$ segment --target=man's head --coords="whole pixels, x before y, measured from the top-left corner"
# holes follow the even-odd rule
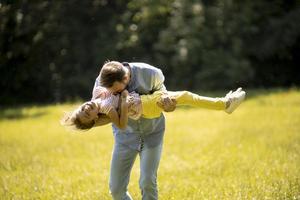
[[[123,91],[125,89],[129,82],[130,78],[130,69],[122,65],[122,63],[115,61],[109,61],[104,64],[100,72],[100,85],[106,88],[111,92],[115,94],[115,93],[119,93]]]

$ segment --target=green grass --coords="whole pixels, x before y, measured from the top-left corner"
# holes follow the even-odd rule
[[[231,115],[222,112],[199,109],[179,109],[175,112],[166,114],[167,122],[163,153],[158,174],[159,196],[161,200],[216,199],[300,199],[300,91],[296,89],[268,92],[254,92],[238,110]],[[60,105],[4,109],[0,113],[0,199],[110,199],[108,184],[110,160],[113,144],[113,139],[110,126],[99,127],[87,132],[80,133],[67,131],[58,124],[63,112],[75,107],[71,104]],[[133,167],[129,190],[134,199],[141,199],[138,183],[139,173],[139,159]]]

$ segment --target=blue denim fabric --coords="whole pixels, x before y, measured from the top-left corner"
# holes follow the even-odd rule
[[[160,160],[163,143],[162,142],[155,147],[150,148],[143,146],[140,152],[132,149],[124,145],[119,143],[115,143],[112,158],[111,164],[110,179],[109,184],[110,192],[114,200],[132,200],[132,198],[127,190],[127,186],[129,182],[130,174],[133,165],[137,155],[139,154],[140,158],[140,169],[141,173],[140,177],[139,184],[141,191],[143,200],[158,200],[157,179],[157,172]]]

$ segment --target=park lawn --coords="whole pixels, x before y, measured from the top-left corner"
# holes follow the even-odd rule
[[[300,91],[296,89],[289,90],[248,92],[249,96],[237,111],[230,115],[220,111],[181,108],[172,113],[166,113],[167,121],[163,152],[158,174],[159,196],[161,200],[236,199],[300,199]],[[17,108],[7,108],[1,111],[0,120],[0,199],[96,199],[103,200],[110,199],[108,184],[110,160],[113,144],[113,139],[110,126],[99,127],[87,132],[71,132],[58,124],[63,112],[74,108],[75,104],[64,104],[62,105],[36,106]],[[132,171],[129,190],[134,199],[141,199],[138,183],[139,173],[139,160],[137,160]]]

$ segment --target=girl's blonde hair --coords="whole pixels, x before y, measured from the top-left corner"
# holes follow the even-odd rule
[[[96,121],[92,120],[91,121],[87,123],[83,123],[80,119],[78,115],[79,111],[77,108],[76,110],[75,110],[71,112],[66,112],[60,121],[60,124],[66,127],[69,127],[75,130],[88,130],[92,128],[94,126],[95,122]]]

